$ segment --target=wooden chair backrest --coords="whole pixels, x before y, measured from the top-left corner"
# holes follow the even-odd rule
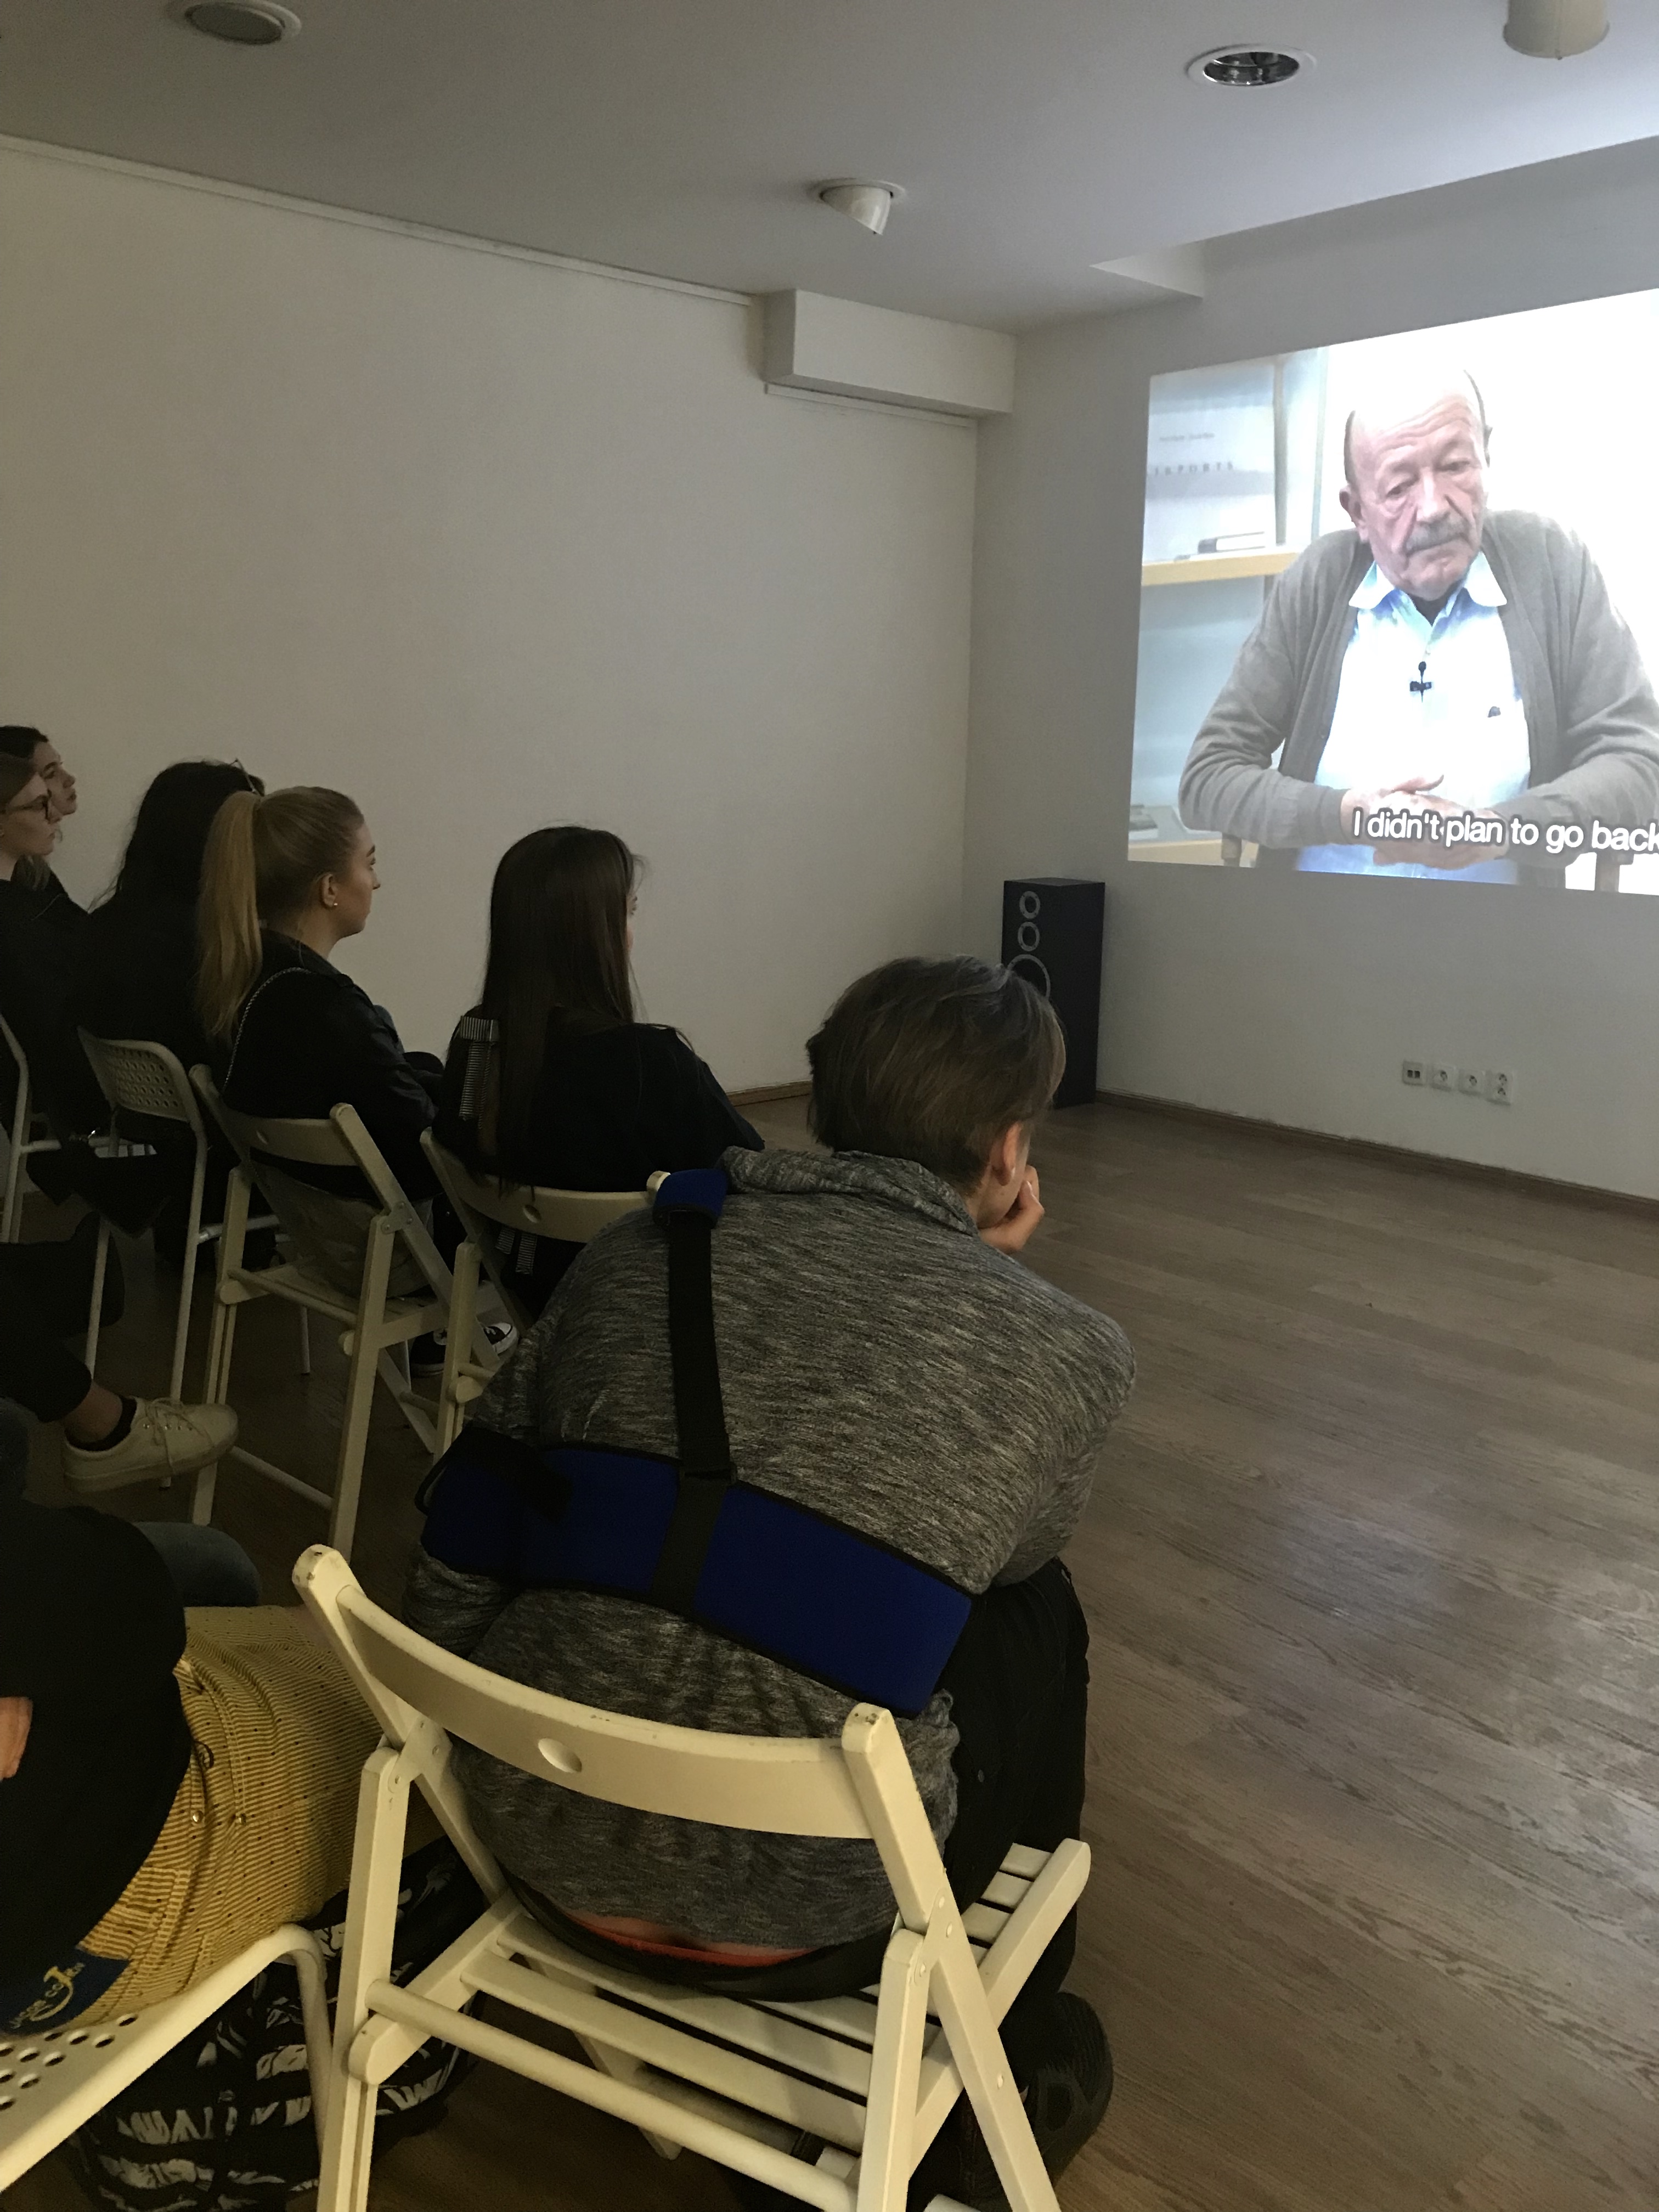
[[[397,1295],[408,1295],[418,1287],[412,1277],[422,1278],[433,1294],[447,1304],[453,1290],[450,1270],[354,1106],[337,1104],[326,1118],[287,1119],[240,1112],[226,1105],[205,1066],[191,1070],[191,1079],[234,1149],[247,1181],[264,1191],[278,1218],[297,1244],[338,1287],[350,1288],[361,1273],[361,1255],[375,1206],[362,1200],[320,1190],[300,1179],[263,1167],[254,1154],[289,1165],[357,1170],[373,1193],[375,1205],[402,1237],[410,1264],[392,1284]]]
[[[659,1814],[777,1834],[869,1838],[873,1833],[840,1744],[832,1739],[759,1737],[704,1732],[611,1713],[538,1692],[449,1653],[421,1637],[368,1599],[339,1553],[319,1545],[301,1555],[294,1580],[393,1743],[404,1745],[421,1717],[530,1775],[583,1796]],[[906,1781],[915,1789],[890,1716],[883,1715]]]
[[[599,1192],[569,1190],[521,1184],[501,1184],[495,1176],[471,1169],[427,1131],[422,1143],[467,1231],[477,1242],[475,1223],[570,1243],[585,1243],[613,1221],[650,1203],[646,1191]]]

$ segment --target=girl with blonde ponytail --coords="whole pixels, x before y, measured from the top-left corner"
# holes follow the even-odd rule
[[[433,1116],[436,1061],[424,1073],[404,1052],[390,1016],[331,962],[336,946],[366,927],[379,883],[374,843],[360,809],[347,795],[322,787],[295,787],[268,793],[234,793],[216,815],[204,867],[198,919],[198,1000],[204,1027],[230,1054],[222,1091],[228,1104],[240,1111],[285,1118],[322,1118],[341,1102],[354,1104],[406,1192],[417,1199],[435,1188],[418,1139]],[[338,1170],[306,1170],[307,1179],[333,1188]]]

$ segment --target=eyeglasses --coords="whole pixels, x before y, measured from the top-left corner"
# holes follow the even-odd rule
[[[48,793],[38,799],[23,804],[13,804],[0,810],[3,814],[40,814],[43,817],[50,815],[52,804],[51,796]]]

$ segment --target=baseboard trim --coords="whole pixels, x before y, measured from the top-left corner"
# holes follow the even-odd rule
[[[1237,1133],[1249,1133],[1269,1141],[1308,1146],[1398,1166],[1541,1196],[1564,1198],[1650,1219],[1659,1219],[1659,1199],[1491,1164],[1452,1158],[1371,1139],[1346,1136],[1147,1095],[1097,1090],[1097,1103]]]
[[[733,1091],[729,1095],[732,1103],[738,1108],[806,1098],[811,1094],[810,1082],[799,1081],[783,1085],[752,1087]]]

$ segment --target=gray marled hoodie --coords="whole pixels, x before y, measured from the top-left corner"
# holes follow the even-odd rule
[[[1131,1349],[1114,1323],[983,1243],[956,1191],[915,1163],[866,1155],[729,1152],[724,1160],[733,1189],[714,1241],[714,1302],[727,1424],[735,1465],[744,1480],[864,1529],[975,1591],[1028,1575],[1064,1547],[1086,1503],[1097,1455],[1133,1376]],[[872,1845],[769,1836],[648,1815],[576,1796],[461,1746],[456,1765],[480,1832],[505,1865],[567,1909],[655,1921],[706,1941],[792,1948],[830,1944],[868,1932],[890,1917],[893,1900]],[[515,1588],[446,1568],[417,1552],[405,1598],[405,1618],[425,1635],[495,1671],[555,1693],[653,1720],[753,1734],[838,1735],[852,1700],[776,1662],[642,1603],[581,1592]],[[673,1457],[677,1444],[667,1339],[666,1240],[644,1212],[620,1220],[588,1247],[477,1413],[486,1426],[535,1443],[586,1441]],[[936,1834],[948,1834],[956,1805],[949,1697],[939,1696],[901,1731]]]

